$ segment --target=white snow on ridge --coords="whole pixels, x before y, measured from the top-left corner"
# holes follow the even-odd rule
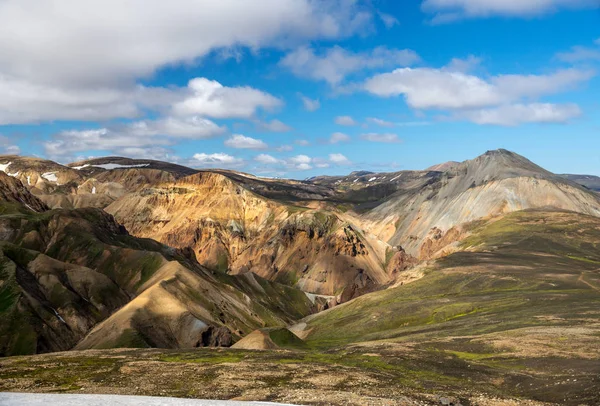
[[[83,169],[90,166],[89,164],[87,164],[80,166],[72,167],[72,169],[79,170]]]
[[[123,165],[111,163],[107,164],[91,165],[91,166],[100,168],[108,170],[119,169],[138,168],[147,167],[151,165],[149,164],[127,165]]]
[[[282,404],[263,402],[220,401],[212,400],[178,399],[178,398],[135,396],[103,395],[83,395],[61,394],[35,394],[13,393],[0,393],[0,406],[11,406],[15,405],[26,406],[78,406],[82,405],[91,406],[103,406],[107,405],[120,406],[253,406],[275,406],[273,405],[285,406]]]
[[[119,169],[138,168],[147,167],[151,165],[149,164],[126,165],[122,165],[114,163],[110,163],[106,164],[101,164],[93,165],[87,164],[80,166],[71,167],[72,169],[79,170],[90,167],[94,167],[101,168],[107,170]]]
[[[368,182],[371,182],[377,179],[377,177],[373,177],[369,179]]]
[[[50,182],[57,183],[58,183],[58,179],[56,175],[56,172],[46,172],[48,173],[44,173],[40,176]]]
[[[9,176],[14,177],[18,177],[20,174],[20,172],[12,173],[8,172],[8,167],[13,163],[11,162],[10,162],[6,164],[0,164],[0,171],[4,172],[5,173]]]

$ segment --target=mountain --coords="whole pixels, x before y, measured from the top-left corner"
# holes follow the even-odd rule
[[[460,163],[443,164],[424,171],[354,172],[346,176],[321,176],[305,180],[266,179],[230,170],[196,170],[155,161],[108,157],[63,166],[49,161],[11,156],[0,159],[0,356],[67,351],[37,357],[0,359],[0,391],[112,391],[137,394],[256,399],[310,404],[318,396],[338,404],[597,404],[600,319],[600,197],[577,177],[553,174],[514,152],[499,149]]]
[[[426,169],[427,171],[431,171],[444,172],[451,170],[460,165],[460,162],[454,161],[450,161],[443,163],[435,165],[434,165]]]
[[[461,243],[469,234],[468,225],[525,209],[546,208],[600,216],[600,197],[583,186],[549,172],[517,154],[500,149],[461,163],[440,166],[435,170],[386,173],[355,172],[347,176],[320,176],[305,181],[266,179],[239,172],[223,170],[201,171],[163,162],[112,157],[89,160],[63,166],[49,161],[11,156],[2,158],[5,207],[12,207],[2,235],[10,248],[31,253],[4,257],[18,269],[37,269],[36,258],[45,258],[48,269],[69,269],[82,266],[97,287],[113,286],[115,302],[86,304],[91,299],[78,293],[66,303],[49,299],[51,290],[71,289],[57,270],[57,286],[36,287],[36,302],[27,308],[45,309],[32,328],[40,343],[34,351],[77,348],[95,348],[128,345],[166,347],[187,347],[199,344],[198,333],[209,328],[208,343],[229,344],[257,328],[284,325],[314,311],[330,308],[365,294],[422,278],[425,262],[463,251]],[[59,339],[48,332],[59,329],[54,312],[54,308],[65,322],[74,324],[59,347]],[[38,282],[21,286],[15,278],[14,292],[26,292]],[[61,314],[65,308],[71,309],[73,321]],[[16,257],[28,259],[21,264]]]
[[[390,372],[393,368],[427,370],[414,378],[422,383],[432,377],[430,385],[449,387],[456,385],[468,392],[472,387],[499,392],[522,399],[513,404],[529,404],[525,399],[569,405],[597,404],[599,386],[597,381],[600,325],[600,218],[566,211],[538,209],[510,213],[500,217],[467,225],[468,235],[460,244],[458,252],[428,263],[421,279],[385,290],[367,294],[350,302],[309,317],[290,329],[303,339],[309,347],[325,351],[335,348],[355,349],[363,354],[370,354],[379,362],[387,362],[379,368]]]
[[[79,161],[74,163],[68,164],[68,167],[81,171],[89,177],[112,170],[117,170],[126,171],[130,169],[142,168],[143,169],[164,172],[171,174],[176,178],[192,175],[197,172],[196,170],[180,165],[154,160],[134,159],[123,157],[103,157]]]
[[[76,345],[81,348],[97,348],[121,346],[177,348],[211,345],[230,345],[241,336],[261,327],[284,325],[316,310],[314,300],[299,290],[263,280],[250,274],[237,277],[214,273],[198,264],[190,250],[176,250],[156,242],[133,237],[108,214],[100,209],[48,210],[15,179],[2,175],[0,179],[0,191],[16,189],[0,202],[0,223],[2,239],[0,246],[1,277],[0,294],[0,355],[27,354],[71,349]],[[15,210],[14,196],[37,210],[23,209]]]
[[[390,245],[400,245],[410,254],[421,259],[427,259],[459,238],[461,233],[460,225],[476,220],[494,217],[511,212],[530,208],[551,207],[592,215],[600,215],[600,200],[597,195],[575,183],[546,171],[520,155],[504,150],[488,152],[472,160],[466,161],[446,172],[425,187],[398,191],[381,204],[363,215],[362,227]]]
[[[245,179],[219,172],[201,172],[172,183],[167,183],[132,194],[111,204],[105,209],[135,235],[154,238],[170,246],[179,248],[192,247],[200,263],[208,267],[233,274],[252,272],[271,280],[292,285],[309,292],[328,296],[341,295],[353,297],[357,290],[368,289],[387,283],[392,279],[382,263],[386,247],[362,235],[359,229],[346,221],[342,213],[334,209],[320,209],[318,204],[302,202],[298,196],[295,203],[284,200],[275,200],[265,196],[273,196],[280,188],[285,193],[297,193],[299,185],[278,182],[271,184],[267,192],[257,187],[254,178],[246,184]]]
[[[593,191],[600,192],[600,177],[591,175],[580,175],[566,174],[562,174],[558,176],[560,176],[571,181],[581,185]]]

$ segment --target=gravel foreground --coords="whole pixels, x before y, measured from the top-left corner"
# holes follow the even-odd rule
[[[52,406],[56,405],[63,406],[79,406],[83,405],[92,406],[103,406],[107,405],[116,406],[223,406],[287,406],[280,403],[228,401],[205,400],[170,398],[141,396],[99,395],[46,394],[3,393],[0,393],[0,406]]]

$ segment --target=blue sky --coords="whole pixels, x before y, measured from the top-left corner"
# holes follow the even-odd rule
[[[266,176],[304,178],[321,174],[345,174],[355,170],[391,171],[425,168],[436,163],[473,158],[489,149],[508,148],[555,172],[600,174],[600,78],[600,6],[597,0],[321,0],[263,0],[259,3],[240,0],[173,0],[167,3],[159,0],[53,0],[41,4],[34,0],[1,0],[0,5],[0,150],[44,157],[66,163],[88,157],[114,155],[167,160],[199,168],[208,167],[230,168]]]

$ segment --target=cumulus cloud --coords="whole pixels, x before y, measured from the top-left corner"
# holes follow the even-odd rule
[[[348,158],[343,155],[339,153],[329,154],[329,160],[333,163],[339,165],[348,165],[352,163]]]
[[[452,22],[458,20],[468,18],[481,18],[494,16],[517,17],[532,17],[555,12],[562,9],[600,8],[597,0],[423,0],[421,8],[426,13],[433,14],[432,23],[436,24]]]
[[[107,128],[79,130],[66,130],[52,136],[50,140],[44,143],[44,150],[50,157],[66,159],[77,153],[93,150],[133,156],[142,157],[146,154],[149,159],[162,154],[163,159],[169,151],[162,149],[159,155],[154,147],[162,147],[173,145],[176,141],[184,139],[205,139],[221,135],[226,131],[226,127],[222,127],[209,120],[198,117],[177,118],[172,116],[160,119],[139,121]]]
[[[210,120],[196,116],[182,118],[176,117],[167,117],[155,120],[147,120],[135,122],[121,129],[121,133],[142,136],[160,136],[162,135],[176,138],[199,139],[204,139],[213,137],[224,133],[227,129],[223,126],[219,126]]]
[[[336,132],[331,135],[329,142],[333,144],[351,141],[350,140],[351,138],[347,134],[339,132]]]
[[[5,0],[0,3],[0,72],[17,76],[35,76],[40,82],[61,84],[111,82],[146,76],[163,66],[179,63],[190,63],[214,50],[233,46],[255,48],[280,46],[299,41],[326,38],[334,39],[354,34],[368,27],[372,21],[372,12],[353,1],[339,0],[312,1],[308,0],[263,0],[260,8],[250,1],[172,0],[166,8],[162,0],[113,0],[93,1],[65,0],[40,3],[36,0]]]
[[[395,123],[387,121],[382,119],[371,117],[369,118],[367,118],[367,122],[380,126],[385,127],[394,127],[395,125]]]
[[[271,165],[284,163],[286,161],[280,160],[270,155],[266,154],[260,154],[254,158],[255,161],[260,163],[262,164]]]
[[[315,168],[323,169],[332,166],[345,166],[353,164],[349,159],[342,154],[338,153],[331,153],[327,158],[319,157],[312,157],[305,155],[301,155],[285,158],[279,158],[266,154],[261,154],[254,157],[254,161],[262,165],[261,170],[265,170],[268,167],[270,172],[275,170],[279,173],[283,173],[291,171],[304,171],[311,170]]]
[[[308,112],[313,112],[317,110],[321,107],[320,101],[317,99],[311,99],[301,94],[299,96],[301,99],[303,103],[305,110],[310,111]]]
[[[556,55],[557,59],[570,63],[574,63],[586,61],[600,61],[600,38],[599,40],[594,41],[595,47],[577,46],[573,46],[570,50],[565,52],[561,52]]]
[[[292,130],[292,128],[281,121],[276,119],[266,122],[260,121],[256,121],[256,125],[258,129],[262,131],[275,132],[288,132]]]
[[[29,82],[3,76],[0,71],[0,92],[4,97],[0,98],[0,124],[17,124],[58,120],[101,121],[116,118],[134,118],[140,116],[147,110],[155,111],[181,117],[200,116],[218,118],[252,118],[258,110],[272,111],[283,105],[282,101],[276,97],[260,90],[249,87],[228,87],[206,78],[193,78],[186,87],[172,87],[168,88],[139,86],[75,88],[33,84]]]
[[[515,126],[524,123],[564,123],[573,118],[578,117],[582,114],[581,110],[577,105],[571,104],[560,105],[547,103],[535,103],[533,104],[518,104],[501,106],[496,108],[486,109],[465,112],[460,115],[478,124],[498,125],[507,126]]]
[[[197,166],[214,167],[224,168],[239,167],[243,165],[244,163],[243,159],[239,158],[223,153],[215,153],[211,154],[201,153],[197,153],[193,155],[193,161]]]
[[[400,24],[397,18],[390,14],[385,13],[381,12],[377,12],[380,19],[388,30],[395,26]]]
[[[367,133],[361,135],[361,138],[367,141],[383,143],[396,143],[401,142],[397,134],[389,133]]]
[[[389,73],[380,74],[368,79],[363,86],[368,92],[382,97],[403,96],[410,107],[417,109],[471,109],[510,103],[525,98],[536,98],[566,90],[588,80],[593,77],[595,73],[589,70],[569,69],[560,70],[552,74],[544,75],[499,75],[486,79],[461,72],[454,72],[443,69],[423,68],[402,68]]]
[[[297,76],[317,80],[323,80],[334,86],[340,83],[349,75],[363,70],[398,66],[409,66],[419,61],[419,57],[414,51],[406,49],[402,50],[379,47],[367,52],[355,52],[349,51],[339,46],[335,46],[318,53],[311,47],[301,47],[289,53],[280,61],[280,65],[288,69]]]
[[[224,86],[218,82],[203,78],[194,78],[187,84],[191,94],[183,100],[177,103],[173,107],[173,112],[178,115],[200,115],[215,118],[251,118],[259,108],[271,111],[281,106],[284,103],[279,99],[269,94],[250,87],[228,87]]]
[[[444,69],[453,72],[460,72],[467,73],[472,71],[480,65],[482,61],[482,58],[477,57],[473,55],[470,55],[466,58],[453,58],[450,62]]]
[[[335,123],[339,125],[346,126],[354,126],[358,124],[351,116],[339,116],[334,119]]]
[[[160,98],[150,101],[151,94],[136,84],[140,78],[147,78],[162,67],[198,63],[205,56],[215,51],[250,48],[283,47],[315,39],[336,39],[362,32],[372,25],[373,11],[351,0],[264,0],[259,8],[251,1],[173,0],[166,8],[162,0],[114,0],[94,1],[65,0],[40,3],[35,0],[0,0],[0,68],[0,124],[24,123],[59,120],[90,121],[140,117],[148,103],[157,101],[161,108],[179,100],[178,110],[187,115],[198,114],[211,117],[248,117],[258,109],[271,109],[281,103],[273,96],[247,88],[221,89],[216,82],[196,81],[181,93],[159,88]],[[168,95],[176,96],[176,100],[166,101]]]
[[[5,155],[19,155],[21,151],[19,146],[15,144],[13,140],[12,139],[5,136],[0,135],[0,154]]]
[[[253,138],[238,134],[233,134],[230,138],[226,140],[224,144],[229,147],[239,149],[253,149],[257,150],[262,149],[267,149],[268,145],[261,140]]]

